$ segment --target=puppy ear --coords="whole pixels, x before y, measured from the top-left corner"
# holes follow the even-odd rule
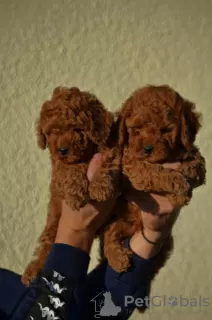
[[[118,142],[119,146],[122,146],[127,143],[128,139],[128,133],[126,125],[126,121],[129,116],[130,116],[131,110],[131,98],[129,98],[123,105],[121,109],[118,113],[117,126],[118,124]]]
[[[59,86],[57,87],[53,90],[52,99],[53,100],[54,100],[58,99],[62,97],[63,98],[65,98],[69,100],[70,98],[73,94],[78,95],[80,94],[80,92],[79,88],[75,87],[68,88],[68,87]]]
[[[107,143],[109,139],[113,123],[113,117],[112,113],[107,111],[101,103],[96,99],[93,100],[89,102],[89,106],[90,104],[88,119],[90,119],[90,127],[88,133],[90,138],[95,144],[99,145],[103,145]]]
[[[201,118],[201,114],[195,111],[195,105],[191,102],[187,100],[183,100],[181,107],[181,117],[181,141],[185,148],[188,149],[192,146],[195,140],[196,136],[196,135],[201,127],[201,122],[200,124]]]
[[[124,116],[123,115],[119,115],[117,122],[118,130],[118,142],[119,146],[123,146],[126,142],[127,143],[128,138],[128,134],[125,121],[126,120]]]
[[[37,135],[37,139],[38,145],[40,148],[44,150],[46,147],[46,138],[42,130],[42,129],[39,119],[36,124]]]

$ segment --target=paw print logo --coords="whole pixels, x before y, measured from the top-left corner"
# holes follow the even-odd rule
[[[171,296],[170,296],[168,300],[168,305],[173,306],[177,306],[178,304],[177,297]]]

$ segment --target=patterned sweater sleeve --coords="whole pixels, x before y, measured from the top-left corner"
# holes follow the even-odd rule
[[[44,268],[35,281],[31,285],[12,318],[12,320],[36,320],[40,319],[55,320],[63,320],[68,319],[68,314],[72,304],[75,310],[76,310],[74,298],[74,289],[86,278],[90,257],[80,249],[63,244],[54,244],[51,251],[46,264]],[[77,319],[77,315],[71,319]]]

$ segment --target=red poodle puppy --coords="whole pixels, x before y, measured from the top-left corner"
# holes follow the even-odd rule
[[[76,87],[69,88],[59,87],[54,90],[51,100],[46,101],[42,107],[39,120],[37,125],[38,143],[43,150],[48,146],[50,154],[52,166],[52,178],[50,188],[51,195],[46,226],[39,239],[39,245],[34,254],[34,259],[27,267],[22,277],[22,282],[27,286],[33,280],[42,269],[56,236],[59,221],[61,214],[61,205],[63,198],[75,211],[85,205],[90,199],[98,201],[104,201],[114,196],[118,191],[119,186],[120,164],[120,158],[114,147],[109,149],[110,141],[111,129],[113,125],[113,117],[112,113],[108,112],[96,96],[88,92],[81,91]],[[103,154],[103,163],[101,168],[94,176],[90,184],[87,178],[87,167],[93,155],[97,152]]]
[[[173,89],[165,85],[163,86],[148,86],[134,92],[126,101],[118,114],[118,143],[123,152],[122,163],[124,193],[128,191],[130,187],[149,193],[157,193],[168,197],[174,208],[178,209],[189,202],[193,189],[205,183],[205,178],[206,172],[205,165],[205,161],[198,149],[194,144],[196,136],[200,128],[200,115],[195,110],[195,105],[182,97]],[[131,250],[123,247],[123,240],[128,237],[132,236],[135,232],[142,229],[142,224],[140,210],[137,206],[124,200],[122,196],[118,202],[114,212],[113,222],[107,228],[104,237],[104,252],[111,266],[118,271],[126,271],[130,264]],[[181,167],[177,171],[165,168],[161,165],[166,162],[182,162]]]

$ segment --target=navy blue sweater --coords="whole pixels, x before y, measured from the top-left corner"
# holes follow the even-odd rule
[[[144,298],[151,278],[151,274],[154,263],[154,259],[145,260],[133,254],[131,263],[132,265],[128,272],[118,273],[113,270],[107,262],[99,266],[87,275],[87,272],[90,259],[88,254],[77,248],[62,244],[54,244],[44,268],[29,288],[24,287],[21,283],[19,275],[6,270],[0,270],[0,320],[18,320],[29,319],[33,320],[42,319],[69,319],[73,320],[78,319],[92,319],[104,317],[102,319],[128,319],[135,307],[134,299],[139,297]],[[129,246],[129,241],[126,241],[126,246]],[[125,298],[130,295],[132,298]]]

